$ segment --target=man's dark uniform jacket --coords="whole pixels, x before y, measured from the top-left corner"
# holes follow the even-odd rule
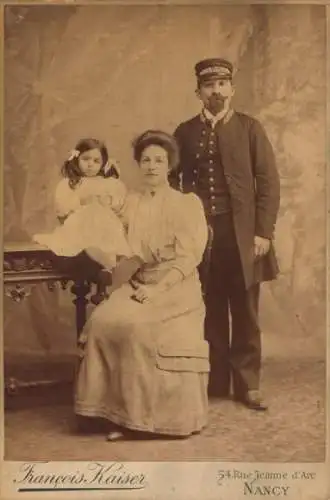
[[[179,145],[181,158],[179,167],[170,180],[172,187],[180,188],[185,192],[195,192],[202,199],[207,217],[232,211],[236,237],[240,255],[246,289],[255,283],[274,279],[279,272],[273,246],[265,257],[255,261],[254,254],[254,235],[272,240],[279,207],[280,195],[279,179],[272,147],[260,123],[255,119],[245,114],[231,110],[221,122],[212,129],[202,114],[180,124],[174,133]]]

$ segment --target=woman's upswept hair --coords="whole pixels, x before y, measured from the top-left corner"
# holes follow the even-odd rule
[[[109,160],[108,150],[103,142],[99,140],[91,138],[87,138],[85,139],[81,139],[76,145],[74,150],[69,159],[65,161],[62,167],[61,172],[64,177],[69,179],[69,185],[73,190],[78,185],[82,177],[84,176],[79,167],[79,162],[78,160],[80,155],[85,152],[93,149],[97,149],[100,151],[102,159],[102,164],[99,173],[96,174],[105,178],[110,177],[118,178],[119,174],[115,167],[111,166],[106,172],[105,168]]]
[[[166,151],[168,155],[169,167],[171,171],[176,169],[179,163],[179,148],[175,137],[163,131],[159,130],[147,130],[136,138],[133,142],[134,159],[139,163],[143,152],[148,146],[152,145],[156,145],[162,147]]]

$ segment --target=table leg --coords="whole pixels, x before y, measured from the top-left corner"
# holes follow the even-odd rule
[[[86,313],[88,300],[86,297],[89,292],[90,292],[91,286],[88,282],[84,281],[75,282],[71,289],[72,293],[77,297],[72,301],[75,305],[76,311],[76,324],[77,336],[79,337],[86,322]]]

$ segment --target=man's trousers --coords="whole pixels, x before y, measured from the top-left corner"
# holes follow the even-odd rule
[[[232,381],[235,396],[240,397],[250,390],[259,389],[259,384],[261,361],[261,335],[258,318],[258,312],[260,285],[256,284],[246,290],[242,268],[231,214],[210,216],[208,222],[212,225],[214,233],[210,264],[206,288],[206,309],[205,334],[210,346],[210,360],[211,368],[209,386],[209,395],[224,397],[229,395],[230,385]]]

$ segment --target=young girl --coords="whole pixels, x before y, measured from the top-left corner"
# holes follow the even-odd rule
[[[124,270],[125,279],[129,279],[140,265],[139,259],[135,259],[127,242],[124,227],[119,217],[120,212],[123,207],[126,194],[126,190],[123,184],[119,179],[119,172],[115,162],[110,160],[106,146],[101,141],[94,139],[82,139],[76,146],[62,167],[62,179],[56,187],[55,196],[55,204],[57,216],[61,224],[51,234],[37,234],[32,238],[40,244],[49,248],[56,254],[62,256],[74,256],[84,251],[107,270],[112,270],[121,261],[120,269]],[[131,265],[122,266],[127,260]]]

